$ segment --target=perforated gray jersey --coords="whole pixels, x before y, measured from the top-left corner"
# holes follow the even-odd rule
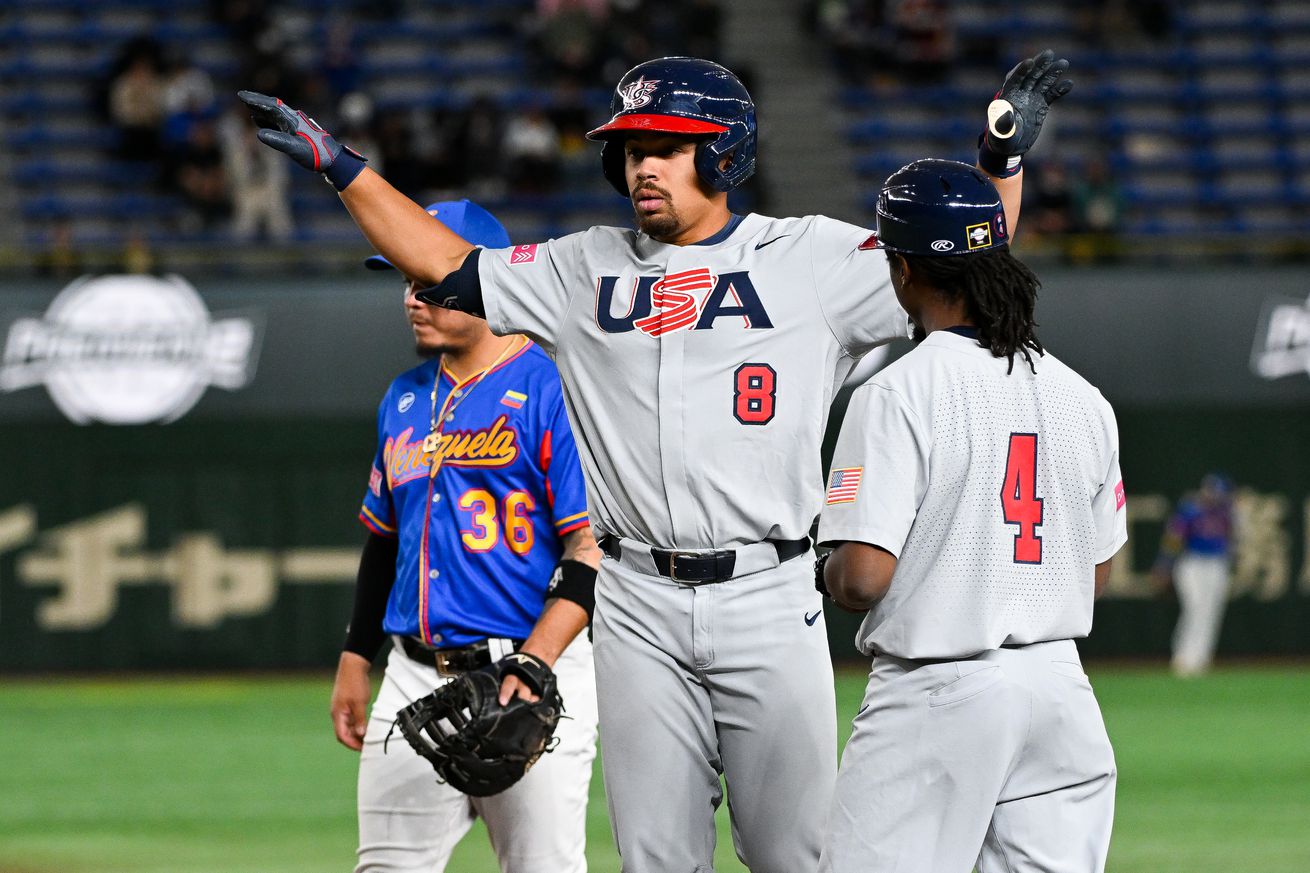
[[[960,658],[997,647],[1087,636],[1092,623],[1093,565],[1110,559],[1126,540],[1126,518],[1116,422],[1112,409],[1096,388],[1049,353],[1033,357],[1035,374],[1020,355],[1008,373],[1008,362],[954,329],[933,331],[921,345],[886,368],[853,394],[834,454],[819,542],[858,541],[881,547],[899,558],[888,593],[867,615],[856,642],[862,651],[915,659]]]
[[[821,216],[781,219],[752,215],[734,219],[719,234],[693,246],[668,245],[633,230],[601,227],[543,243],[482,252],[479,269],[488,321],[494,333],[528,333],[557,360],[587,485],[594,528],[664,548],[729,548],[766,539],[799,539],[807,534],[822,503],[821,443],[831,398],[857,359],[879,344],[907,335],[907,319],[894,298],[883,253],[872,248],[871,231]]]

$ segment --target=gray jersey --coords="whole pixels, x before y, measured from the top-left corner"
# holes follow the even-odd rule
[[[907,334],[907,320],[891,288],[885,255],[869,246],[871,231],[821,216],[779,219],[750,214],[699,245],[665,245],[633,230],[602,227],[543,243],[482,252],[479,269],[488,321],[494,333],[528,333],[557,360],[587,482],[594,528],[664,548],[729,548],[766,539],[799,539],[808,533],[823,499],[820,447],[831,398],[856,360],[875,346]]]
[[[1020,356],[1007,375],[1008,361],[979,346],[977,340],[941,329],[854,392],[837,446],[820,531],[820,542],[859,541],[880,547],[899,557],[888,594],[868,613],[856,642],[862,651],[911,658],[957,658],[1001,646],[1086,636],[1092,624],[1093,566],[1112,557],[1126,540],[1126,515],[1115,418],[1110,405],[1091,384],[1050,354],[1034,357],[1035,375]]]

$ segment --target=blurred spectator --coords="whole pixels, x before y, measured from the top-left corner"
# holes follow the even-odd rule
[[[945,78],[955,60],[956,52],[954,28],[951,13],[944,0],[896,0],[891,13],[892,47],[898,68],[909,80],[921,83],[937,82]]]
[[[551,74],[563,80],[587,83],[598,77],[608,8],[607,0],[537,0],[537,49]]]
[[[219,132],[226,176],[233,208],[232,233],[239,240],[252,240],[262,226],[270,239],[281,242],[289,239],[293,231],[291,208],[288,195],[289,178],[288,163],[281,155],[259,143],[255,135],[255,128],[242,111],[235,109],[224,117]]]
[[[462,156],[461,181],[477,199],[485,199],[499,194],[503,188],[501,148],[503,123],[498,105],[489,96],[481,95],[474,100],[460,118],[453,122],[452,148],[456,155]]]
[[[540,106],[534,105],[510,119],[505,128],[503,143],[503,158],[509,181],[516,192],[542,193],[551,190],[558,180],[560,166],[561,150],[558,131]]]
[[[887,72],[885,58],[890,49],[883,0],[818,0],[815,17],[819,31],[831,45],[838,71],[849,84],[870,85],[874,75]]]
[[[72,220],[66,216],[55,219],[50,228],[49,241],[43,250],[37,254],[34,263],[35,272],[40,276],[66,280],[75,278],[84,272],[84,264],[81,254],[75,245]]]
[[[228,209],[228,197],[223,155],[218,143],[215,122],[206,118],[193,125],[187,142],[177,155],[172,178],[190,210],[186,220],[191,229],[211,228],[226,216]]]
[[[175,148],[188,141],[192,125],[212,114],[214,102],[214,84],[208,73],[191,63],[182,51],[174,51],[168,61],[163,80],[163,104],[164,110],[163,139],[168,148]]]
[[[1177,675],[1187,677],[1203,674],[1211,665],[1228,597],[1230,546],[1233,530],[1231,480],[1212,472],[1203,478],[1199,491],[1182,498],[1167,525],[1153,575],[1161,588],[1166,587],[1171,579],[1180,604],[1180,614],[1173,638],[1172,668]]]
[[[421,200],[423,191],[428,185],[428,174],[414,148],[413,135],[408,112],[401,110],[390,110],[379,113],[375,126],[375,137],[380,163],[386,167],[388,182],[412,199]]]
[[[166,113],[171,114],[189,111],[194,112],[208,109],[214,103],[214,84],[208,73],[191,62],[183,50],[174,50],[170,55],[164,77],[164,108]]]
[[[253,47],[257,40],[269,27],[268,13],[266,0],[210,0],[210,12],[212,19],[227,29],[235,43]]]
[[[107,121],[112,120],[110,101],[110,94],[113,84],[118,81],[122,74],[140,58],[146,58],[153,64],[156,70],[162,69],[162,49],[158,42],[151,37],[142,35],[132,38],[119,47],[112,61],[104,72],[104,76],[95,80],[93,90],[93,99],[98,112]]]
[[[1026,193],[1031,200],[1024,217],[1025,230],[1044,236],[1060,236],[1070,232],[1074,225],[1074,200],[1065,165],[1061,161],[1051,160],[1029,168],[1025,173]]]
[[[374,108],[372,100],[366,95],[360,92],[352,92],[344,96],[338,106],[337,114],[340,125],[340,134],[338,141],[345,143],[368,159],[370,168],[379,174],[386,175],[384,157],[371,129],[374,118]]]
[[[1118,256],[1118,230],[1122,222],[1124,207],[1123,194],[1105,161],[1098,159],[1089,162],[1073,188],[1073,229],[1082,236],[1091,260],[1111,260]]]
[[[448,146],[448,131],[437,126],[437,117],[435,113],[416,107],[409,112],[408,124],[410,131],[412,152],[422,173],[417,190],[421,194],[416,198],[421,202],[430,202],[434,198],[429,194],[438,188],[449,184],[454,171],[453,163]]]
[[[585,139],[585,134],[596,122],[595,114],[582,89],[573,84],[565,84],[556,89],[549,112],[550,118],[559,135],[560,174],[559,185],[566,190],[586,189],[595,185],[598,166],[598,153],[593,144]]]
[[[360,84],[360,69],[354,46],[354,30],[348,20],[335,19],[327,29],[322,51],[321,72],[324,83],[331,94],[344,95],[357,91]]]
[[[109,95],[109,112],[111,121],[120,133],[118,154],[124,159],[146,161],[154,160],[159,157],[161,130],[164,114],[164,82],[152,57],[143,53],[132,58],[125,69],[112,83]]]
[[[119,259],[119,265],[123,272],[134,274],[149,274],[155,272],[157,264],[156,258],[144,233],[139,227],[133,227],[125,241],[124,248]]]
[[[1076,26],[1079,41],[1102,49],[1147,40],[1158,43],[1168,40],[1176,31],[1176,17],[1173,0],[1094,0],[1077,5]]]

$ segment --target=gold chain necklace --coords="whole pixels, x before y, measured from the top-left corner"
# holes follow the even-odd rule
[[[437,401],[439,385],[442,374],[442,366],[439,362],[431,394],[431,408],[430,431],[423,441],[423,452],[432,456],[429,476],[435,478],[445,458],[437,456],[440,437],[443,433],[445,423],[452,418],[455,411],[489,373],[502,363],[516,348],[521,348],[517,337],[510,342],[497,359],[479,373],[477,377],[467,389],[460,389],[458,384],[447,397],[438,414]],[[455,394],[462,390],[460,395]]]

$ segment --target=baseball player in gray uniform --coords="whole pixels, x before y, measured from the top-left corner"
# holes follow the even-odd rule
[[[812,587],[808,535],[823,499],[820,447],[830,400],[853,364],[870,349],[908,332],[870,231],[821,216],[781,219],[730,213],[726,194],[755,170],[755,105],[737,77],[714,62],[666,57],[638,65],[618,82],[609,121],[588,135],[602,142],[603,175],[633,204],[637,229],[597,227],[558,240],[479,251],[435,222],[309,119],[267,96],[243,92],[268,144],[327,176],[369,241],[406,274],[432,283],[420,298],[486,317],[494,333],[527,333],[556,359],[586,481],[592,522],[605,555],[597,582],[594,640],[606,791],[615,838],[627,873],[711,871],[721,774],[726,781],[737,854],[756,873],[797,873],[816,869],[836,767],[835,699],[820,599]],[[979,163],[995,177],[1014,219],[1021,191],[1020,158],[1039,133],[1049,102],[1067,92],[1066,65],[1047,52],[1012,69],[989,115]]]
[[[878,198],[877,235],[888,254],[895,291],[923,339],[920,345],[875,376],[852,396],[833,459],[819,539],[837,547],[820,566],[818,581],[845,608],[868,611],[856,643],[873,661],[867,691],[842,760],[820,870],[836,873],[943,873],[1038,871],[1080,873],[1103,870],[1111,831],[1116,773],[1111,745],[1073,640],[1090,632],[1093,600],[1108,578],[1111,560],[1127,537],[1114,411],[1094,387],[1043,349],[1033,330],[1037,279],[1010,254],[1001,201],[992,183],[978,170],[953,161],[923,160],[890,176]]]

